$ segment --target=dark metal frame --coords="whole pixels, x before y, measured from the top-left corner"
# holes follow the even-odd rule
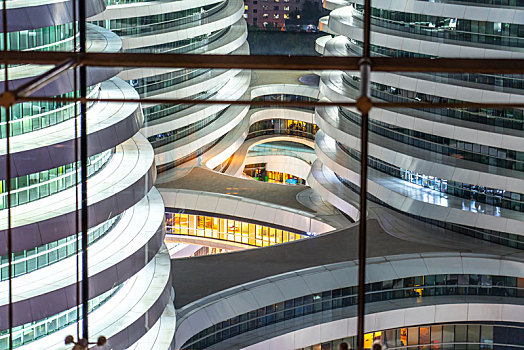
[[[80,148],[81,180],[81,233],[82,269],[81,267],[82,277],[81,293],[82,303],[82,338],[89,341],[88,314],[89,289],[88,268],[88,206],[87,183],[88,155],[87,132],[87,104],[85,100],[87,93],[87,69],[85,65],[79,67],[79,74],[80,96],[81,100],[80,109]],[[79,42],[79,54],[83,55],[87,52],[86,7],[86,2],[82,0],[78,1]],[[67,66],[68,61],[64,62]]]
[[[10,144],[10,115],[11,109],[6,106],[6,149],[7,153],[6,162],[6,176],[7,204],[7,228],[8,232],[7,243],[8,265],[8,314],[9,336],[8,345],[10,350],[13,348],[13,300],[12,281],[13,275],[12,258],[12,227],[11,204],[11,183],[10,179],[11,169]],[[7,0],[2,0],[3,9],[2,13],[3,27],[3,38],[4,44],[3,53],[7,53],[7,44],[8,40],[7,25],[7,11],[5,10],[7,6]],[[8,67],[7,62],[2,62],[4,69],[4,90],[9,92],[9,84]]]
[[[371,89],[370,85],[371,81],[371,61],[370,63],[371,53],[370,39],[371,33],[371,0],[366,0],[364,10],[364,21],[363,56],[360,63],[361,95],[357,102],[357,107],[361,113],[361,137],[360,202],[359,239],[358,292],[357,327],[357,349],[364,350],[365,296],[366,272],[367,225],[367,188],[368,158],[369,112],[371,108]]]
[[[29,51],[2,51],[0,55],[0,59],[3,63],[12,64],[59,65],[71,60],[77,65],[83,65],[91,67],[130,67],[181,68],[243,69],[278,70],[348,70],[359,71],[362,57],[308,56],[263,55],[259,56],[229,55],[162,54],[128,53],[99,53],[59,52],[51,51],[34,53]],[[524,60],[520,59],[425,58],[369,57],[369,61],[373,71],[392,72],[437,72],[470,73],[516,74],[521,74],[524,70]]]
[[[26,101],[47,101],[80,102],[81,223],[82,281],[81,296],[83,306],[82,313],[82,339],[88,339],[88,283],[87,214],[87,138],[86,103],[93,101],[157,104],[217,104],[263,106],[281,106],[285,107],[302,106],[324,107],[331,106],[356,107],[362,115],[361,140],[360,216],[359,225],[359,286],[357,332],[358,349],[363,349],[365,304],[364,294],[366,250],[366,234],[368,135],[368,115],[372,107],[387,108],[524,108],[524,103],[426,103],[420,102],[404,103],[372,102],[370,98],[370,71],[397,72],[427,72],[517,74],[524,74],[524,60],[517,59],[413,58],[371,57],[370,50],[371,22],[371,0],[366,0],[364,7],[364,48],[362,57],[358,57],[262,56],[218,55],[195,55],[120,53],[86,53],[86,6],[84,0],[71,0],[75,3],[74,12],[78,16],[80,40],[79,51],[71,52],[39,52],[7,51],[7,44],[0,53],[0,61],[5,67],[4,91],[0,96],[0,105],[6,109],[7,121],[7,144],[6,179],[11,175],[9,111],[13,104]],[[361,95],[357,102],[329,102],[241,101],[217,100],[157,99],[87,99],[87,67],[145,67],[168,68],[254,69],[281,70],[330,70],[361,71]],[[78,69],[80,94],[72,98],[44,97],[31,95],[71,69],[75,69],[75,88],[77,79],[76,74]],[[33,80],[14,90],[9,90],[8,64],[52,65],[56,66]],[[8,196],[8,237],[9,273],[9,315],[10,337],[9,346],[12,350],[12,330],[13,318],[11,282],[12,278],[11,209],[10,204],[11,190],[10,181],[6,181]],[[4,43],[7,43],[7,17],[6,0],[2,0],[4,6],[2,10]]]

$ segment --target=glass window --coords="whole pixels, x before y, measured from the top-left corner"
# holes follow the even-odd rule
[[[476,343],[480,342],[480,325],[475,325],[469,324],[468,327],[467,341],[470,343]]]
[[[411,345],[418,345],[419,343],[419,331],[418,327],[412,327],[408,328],[408,346]]]
[[[422,344],[429,344],[430,342],[430,327],[420,327],[419,332],[419,343]]]
[[[454,330],[454,326],[452,325],[444,325],[443,328],[443,343],[453,343],[455,338]]]
[[[431,326],[431,344],[438,344],[442,343],[442,326]]]
[[[481,343],[485,343],[492,344],[493,342],[493,326],[489,325],[482,325],[481,328],[481,336],[480,341]]]
[[[455,342],[466,342],[467,340],[467,332],[466,334],[467,326],[465,325],[456,325],[455,328]]]

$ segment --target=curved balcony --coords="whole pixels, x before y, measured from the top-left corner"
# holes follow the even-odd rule
[[[350,254],[347,250],[340,251],[340,260],[333,260],[327,264],[320,263],[303,269],[292,267],[293,257],[311,253],[326,260],[332,259],[344,239],[350,244],[358,233],[358,226],[347,229],[290,244],[212,257],[191,259],[196,271],[203,267],[203,263],[217,262],[222,270],[238,259],[243,259],[243,266],[236,269],[237,282],[231,281],[196,295],[188,295],[194,287],[178,288],[178,321],[174,346],[182,348],[243,348],[253,344],[265,347],[265,340],[298,336],[295,344],[291,338],[280,342],[277,348],[289,348],[311,346],[318,342],[318,334],[310,330],[326,329],[322,336],[345,337],[356,335],[356,295],[358,280],[358,266],[351,256],[356,257],[357,249],[353,244]],[[520,257],[515,260],[505,253],[489,254],[456,252],[474,243],[474,239],[443,243],[438,237],[421,242],[411,241],[409,237],[397,238],[386,234],[378,235],[380,226],[373,222],[368,231],[374,249],[370,251],[367,264],[367,317],[368,331],[427,324],[471,321],[522,322],[520,312],[512,307],[519,305],[522,295],[514,282],[493,282],[522,279],[522,273],[517,266],[522,264]],[[243,274],[243,268],[250,269],[250,265],[266,254],[275,254],[285,249],[286,253],[279,262],[280,271],[285,270],[283,274],[267,271],[248,277]],[[174,261],[174,274],[184,268],[185,261]],[[416,225],[404,229],[411,231],[425,228]],[[496,291],[496,283],[503,289]],[[289,264],[289,270],[281,265]]]
[[[417,110],[413,109],[397,109],[391,110],[379,108],[374,108],[369,116],[374,120],[400,127],[407,128],[425,133],[472,143],[480,143],[487,146],[515,150],[521,149],[523,124],[522,124],[516,112],[514,117],[508,117],[489,112],[477,112],[464,110],[436,109]],[[335,101],[353,101],[358,98],[359,78],[353,79],[340,72],[331,72],[323,75],[320,88],[324,95]],[[417,102],[417,97],[409,98],[389,92],[394,90],[411,93],[409,89],[417,84],[409,84],[409,78],[398,75],[392,79],[396,82],[386,82],[392,85],[391,89],[383,89],[386,85],[373,82],[372,87],[372,95],[376,101],[401,102]],[[522,95],[514,95],[500,94],[501,101],[522,99]],[[478,95],[474,98],[459,98],[473,102],[482,101],[482,96]],[[454,101],[458,96],[451,97],[449,93],[438,93],[439,97],[448,94],[451,98],[445,101]],[[433,84],[443,90],[448,89],[449,85],[445,84]],[[430,97],[437,93],[433,91],[426,90],[430,95],[420,95]],[[473,89],[476,94],[482,94],[483,90]],[[427,87],[432,84],[426,81],[422,85]],[[453,86],[453,90],[459,90],[463,88]],[[414,91],[412,96],[418,96]]]
[[[492,205],[479,203],[475,201],[450,195],[445,195],[435,190],[416,185],[370,167],[369,172],[369,193],[375,197],[380,199],[390,206],[408,213],[424,216],[428,218],[443,221],[484,229],[488,229],[522,235],[524,231],[519,229],[524,218],[524,214],[518,211],[507,209]],[[316,147],[317,156],[322,162],[337,174],[343,177],[357,186],[361,183],[359,174],[360,162],[352,157],[335,143],[335,141],[321,132],[317,134]]]
[[[147,121],[141,131],[147,138],[164,132],[167,130],[175,130],[199,121],[204,119],[212,115],[220,112],[228,107],[224,105],[194,105],[178,110],[156,119]],[[213,92],[211,96],[205,96],[204,98],[223,100],[229,99],[238,100],[243,97],[249,86],[250,76],[250,72],[241,72],[228,80],[223,86],[219,85],[217,90],[212,89]]]
[[[155,0],[142,1],[138,0],[121,3],[117,0],[108,0],[108,6],[104,12],[90,18],[93,21],[113,19],[122,19],[142,16],[146,12],[151,15],[176,12],[212,5],[223,1],[225,0],[194,0],[190,2],[188,1],[171,1],[167,2]]]
[[[195,19],[202,16],[201,8],[212,6],[208,11],[210,15],[221,15],[224,11],[224,6],[231,6],[227,1],[219,0],[199,0],[197,1],[178,1],[166,2],[156,1],[133,3],[111,6],[103,13],[90,19],[110,29],[111,25],[106,22],[118,19],[118,24],[121,24],[122,19],[126,20],[140,17],[139,15],[145,13],[156,15],[171,14],[171,17],[175,17],[177,12],[183,13],[183,17],[169,22],[172,30],[176,32],[181,28],[193,25],[195,30],[200,31],[198,27],[204,21]],[[198,38],[204,34],[200,32],[185,39],[178,36],[174,40],[157,42],[153,45],[151,41],[145,41],[143,47],[129,48],[128,50],[135,52],[194,53],[230,53],[239,47],[244,42],[247,35],[247,28],[243,18],[239,18],[235,23],[210,30],[206,38]],[[147,24],[146,27],[162,25],[158,23],[159,19],[155,17],[153,23]],[[131,69],[127,72],[151,71],[155,69],[144,69]],[[123,35],[121,39],[125,42],[133,36]],[[192,22],[180,24],[175,23],[189,20],[193,18]],[[185,17],[188,11],[194,12]],[[197,39],[193,43],[188,39]],[[120,28],[114,28],[117,32]],[[134,31],[136,26],[132,25]]]
[[[163,251],[154,256],[151,260],[134,275],[124,282],[120,290],[116,293],[99,308],[90,313],[90,333],[95,339],[103,334],[108,340],[108,344],[115,348],[128,348],[150,336],[149,331],[154,329],[158,322],[172,322],[172,316],[165,312],[171,302],[171,280],[168,254]],[[43,348],[56,350],[64,348],[63,340],[67,335],[76,333],[76,323],[20,348],[24,350],[39,350]],[[165,332],[156,340],[161,343],[166,343]]]
[[[403,4],[390,3],[386,0],[377,0],[372,7],[388,10],[404,11],[411,13],[430,13],[435,14],[441,17],[450,17],[484,21],[488,18],[502,22],[520,23],[524,23],[523,17],[524,13],[521,5],[517,5],[514,1],[504,0],[495,3],[491,0],[442,0],[438,2],[434,2],[426,0],[405,0]],[[364,0],[351,0],[351,3],[362,5]],[[350,1],[345,1],[347,5]]]
[[[400,76],[414,77],[432,81],[473,88],[478,88],[490,91],[520,94],[523,87],[522,77],[517,74],[479,74],[457,73],[401,72]],[[343,36],[339,36],[332,38],[328,37],[318,38],[321,49],[326,55],[343,56],[361,56],[363,51],[361,41],[351,40]],[[392,50],[387,47],[373,45],[371,52],[371,56],[384,57],[412,57],[435,58],[438,56],[427,54],[417,54],[407,48],[400,50]]]
[[[47,128],[16,136],[11,138],[11,160],[13,165],[11,177],[17,177],[34,173],[74,162],[75,122],[80,131],[80,120],[71,119]],[[87,122],[88,134],[88,155],[91,156],[113,148],[132,137],[140,128],[143,123],[143,116],[138,104],[134,103],[117,103],[99,102],[88,110]],[[127,84],[120,79],[115,78],[101,84],[100,96],[104,98],[138,98],[138,94]],[[6,158],[6,143],[1,143],[0,148],[0,164],[5,164]],[[2,171],[0,178],[5,179],[6,174]]]
[[[313,210],[303,205],[297,201],[296,196],[306,188],[299,186],[281,186],[244,179],[236,178],[201,168],[194,168],[189,175],[159,186],[167,211],[174,211],[182,209],[195,213],[205,213],[210,216],[225,217],[230,217],[235,220],[250,222],[294,232],[307,232],[324,233],[334,229],[315,215]],[[242,196],[233,188],[242,188]]]
[[[210,35],[208,41],[197,46],[191,44],[183,45],[179,47],[172,48],[158,49],[159,52],[166,53],[208,54],[229,54],[239,49],[246,42],[247,36],[247,26],[244,19],[240,19],[236,23],[229,27]],[[118,76],[125,80],[132,80],[164,73],[171,71],[173,69],[147,68],[132,68],[122,71]],[[141,49],[146,52],[156,51],[155,48],[145,48]]]
[[[247,162],[250,150],[258,145],[264,144],[270,142],[285,141],[298,143],[306,146],[312,148],[314,147],[314,134],[288,129],[277,132],[273,129],[269,129],[265,130],[261,130],[248,134],[246,141],[244,141],[241,147],[235,152],[231,161],[226,167],[222,169],[223,173],[237,177],[241,176],[243,170]]]
[[[245,116],[240,122],[227,133],[213,143],[209,144],[186,156],[181,158],[158,174],[156,185],[164,185],[172,181],[183,177],[192,171],[196,167],[203,165],[209,169],[214,169],[218,167],[234,154],[243,143],[248,134],[249,124],[249,116]]]
[[[89,227],[95,226],[117,215],[131,207],[143,198],[149,191],[153,184],[155,173],[153,164],[154,156],[151,146],[140,133],[118,146],[112,159],[102,170],[88,180]],[[73,187],[51,196],[12,208],[12,225],[13,251],[25,250],[48,243],[73,235],[75,231],[74,219],[76,207],[75,200],[77,190]],[[3,210],[0,220],[0,235],[2,242],[6,242],[7,236],[7,211]],[[0,249],[0,254],[5,255],[7,247],[4,243]]]
[[[11,178],[11,195],[10,200],[11,208],[20,205],[34,201],[58,193],[74,186],[77,182],[77,176],[80,176],[76,163],[71,163],[55,168],[50,169],[37,173],[15,178]],[[101,171],[112,158],[114,150],[112,149],[88,158],[88,163],[87,168],[88,178]],[[8,201],[8,193],[4,192],[0,194],[0,210],[6,209]],[[1,184],[5,186],[5,179]]]
[[[159,192],[153,189],[150,194],[124,215],[120,222],[107,234],[90,247],[90,264],[89,275],[91,288],[89,297],[95,297],[122,283],[135,274],[150,261],[161,247],[164,235],[163,222],[163,206]],[[28,312],[16,312],[15,326],[41,319],[72,308],[76,305],[76,255],[44,268],[16,278],[12,282],[12,287],[16,294],[13,305],[13,310],[32,310]],[[0,295],[1,302],[0,313],[7,314],[7,282],[1,282],[5,287]]]
[[[17,277],[46,267],[76,254],[76,248],[79,243],[81,237],[70,236],[60,240],[19,252],[13,258],[12,263],[14,267],[13,277]],[[92,244],[112,230],[120,220],[123,214],[121,214],[108,220],[107,221],[88,230],[88,245]],[[3,281],[9,278],[8,268],[9,264],[7,255],[0,258],[3,262],[0,266],[1,270],[0,275],[0,280]]]
[[[256,146],[249,150],[248,155],[249,158],[263,157],[268,156],[282,156],[295,158],[304,162],[310,165],[313,163],[316,158],[314,149],[308,147],[300,144],[291,143],[287,142],[268,142],[270,143],[261,144]]]
[[[419,38],[403,36],[399,36],[395,31],[383,32],[374,30],[371,37],[371,42],[373,45],[382,46],[397,50],[404,50],[408,47],[410,52],[426,55],[432,55],[441,57],[462,58],[480,57],[489,58],[519,58],[523,55],[517,48],[505,47],[503,51],[498,47],[478,44],[466,46],[464,42],[458,42],[454,43],[446,42],[428,41],[423,37]],[[329,16],[329,25],[327,30],[322,29],[323,31],[332,32],[351,38],[363,38],[363,31],[361,26],[361,22],[353,19],[353,8],[347,6],[332,11]]]
[[[229,1],[217,1],[206,6],[196,6],[178,11],[170,11],[169,6],[161,6],[162,11],[157,13],[160,7],[153,3],[145,9],[141,8],[143,12],[138,16],[129,16],[116,21],[112,18],[96,23],[114,32],[121,37],[135,37],[159,33],[182,27],[190,23],[199,23],[206,22],[208,17],[224,9],[227,5]],[[146,12],[149,15],[143,16]]]
[[[64,1],[60,0],[38,0],[29,2],[25,0],[7,0],[8,30],[10,32],[41,28],[61,24],[73,22],[73,0],[68,0]],[[86,0],[86,14],[88,17],[102,12],[106,9],[106,4],[104,0]],[[3,23],[0,18],[0,27],[3,28]]]
[[[79,103],[75,104],[71,103],[56,103],[36,102],[31,102],[21,103],[12,107],[11,111],[10,132],[10,136],[17,136],[23,134],[29,133],[55,125],[75,117],[75,108],[79,108]],[[100,97],[100,84],[88,88],[87,98],[96,99]],[[0,126],[0,138],[6,138],[7,134],[6,128],[7,122],[5,121],[6,115],[2,112]],[[89,110],[95,103],[90,103],[86,105]],[[72,97],[73,93],[67,93],[64,97]]]
[[[171,243],[181,243],[230,250],[253,249],[251,248],[262,247],[285,243],[309,237],[317,233],[301,232],[293,229],[240,218],[229,215],[223,216],[210,213],[203,213],[196,211],[189,211],[185,209],[169,209],[166,213],[166,244]]]
[[[124,37],[123,49],[126,50],[146,47],[153,43],[156,45],[174,41],[179,41],[206,34],[231,26],[241,19],[244,11],[244,5],[242,0],[230,0],[227,7],[220,11],[208,17],[204,20],[193,23],[189,23],[173,27],[173,28],[157,31],[150,35],[144,35],[133,37]]]
[[[349,5],[349,0],[327,0],[323,2],[323,7],[328,10],[334,10],[340,7]]]
[[[439,154],[396,141],[371,133],[370,138],[370,155],[379,159],[388,159],[388,162],[404,169],[409,169],[420,173],[464,183],[490,187],[523,194],[524,185],[521,172],[513,170],[500,168]],[[316,123],[326,134],[350,148],[360,150],[359,132],[349,120],[339,115],[336,108],[321,108],[316,111]]]
[[[100,27],[89,25],[87,27],[87,52],[100,52],[111,53],[120,51],[122,47],[122,42],[118,36],[111,32]],[[14,89],[44,73],[54,67],[47,65],[20,65],[8,68],[10,84],[10,88]],[[67,93],[74,90],[74,75],[73,70],[69,70],[56,79],[32,94],[34,96],[41,96],[48,97]],[[110,67],[87,67],[87,85],[90,86],[103,82],[117,75],[121,69]],[[4,81],[5,77],[3,70],[0,70],[0,82]],[[4,84],[2,83],[0,87],[0,92],[4,90]]]
[[[490,220],[483,217],[478,219],[470,217],[471,222],[464,224],[456,224],[435,218],[431,212],[421,210],[415,214],[411,211],[410,202],[402,203],[402,199],[390,205],[386,203],[388,199],[378,198],[369,194],[369,209],[368,214],[382,221],[381,217],[386,217],[384,224],[390,225],[391,229],[408,225],[436,225],[423,234],[430,237],[441,236],[444,228],[446,232],[453,232],[455,236],[462,236],[466,240],[475,238],[519,249],[524,248],[520,234],[520,224],[515,227],[508,226],[503,229],[506,231],[499,231],[500,227],[495,226]],[[313,189],[322,195],[322,197],[356,221],[360,215],[358,208],[359,199],[358,186],[334,172],[319,160],[313,163],[308,182]],[[457,217],[445,212],[443,216],[452,221],[458,222],[462,221],[462,216]],[[423,235],[420,231],[417,235]],[[448,209],[439,209],[445,211]]]
[[[269,108],[251,108],[248,115],[249,123],[249,130],[246,130],[246,135],[237,139],[237,144],[243,143],[229,157],[223,158],[216,158],[225,160],[230,158],[230,161],[220,167],[220,171],[230,175],[240,176],[244,167],[246,158],[250,149],[256,145],[272,141],[288,141],[297,142],[313,148],[314,133],[317,131],[313,119],[314,115],[309,108]],[[260,99],[271,100],[271,98],[284,99],[292,98],[301,99],[318,99],[319,92],[317,88],[303,85],[291,84],[271,84],[269,85],[258,85],[252,88],[250,92],[251,98],[256,100]],[[292,119],[293,121],[289,126],[279,125],[286,119]],[[214,159],[208,165],[216,165]],[[299,166],[302,170],[304,166]],[[303,124],[299,128],[299,124]]]
[[[212,70],[187,81],[181,82],[169,87],[163,88],[156,91],[150,96],[145,96],[145,99],[152,98],[184,98],[198,93],[207,91],[212,86],[220,85],[240,74],[242,74],[242,71],[237,69],[225,70]],[[243,47],[247,48],[247,44]]]
[[[205,349],[211,346],[215,349],[228,349],[234,347],[240,347],[248,349],[269,348],[268,342],[279,348],[288,345],[295,337],[295,331],[301,339],[291,343],[314,345],[301,337],[306,332],[332,326],[333,322],[340,321],[336,328],[341,337],[355,336],[355,332],[351,326],[356,320],[356,307],[357,293],[345,294],[347,287],[336,290],[316,293],[307,296],[285,300],[250,311],[223,321],[219,325],[209,327],[187,341],[180,349]],[[470,318],[454,313],[446,322],[458,323],[470,321],[472,317],[478,322],[487,323],[491,321],[481,316],[475,316],[483,313],[485,303],[494,313],[520,305],[518,298],[492,298],[489,294],[485,297],[470,296],[461,291],[463,287],[448,288],[444,297],[427,297],[434,294],[424,294],[420,298],[410,287],[403,290],[392,289],[382,293],[372,292],[367,295],[370,309],[383,311],[369,313],[381,322],[382,318],[401,318],[395,328],[422,325],[440,325],[444,322],[430,320],[441,313],[449,310],[449,306],[437,305],[454,299],[455,310],[465,311]],[[515,319],[516,313],[503,312],[501,324]],[[420,288],[425,292],[433,293],[442,288]],[[518,342],[506,341],[510,348],[517,348]],[[418,313],[431,314],[423,318],[425,322],[416,317]],[[386,327],[378,328],[375,324],[372,329],[381,332]],[[403,298],[394,298],[398,294],[404,293]],[[471,286],[465,285],[464,289],[471,290]],[[419,276],[421,280],[432,276]],[[328,294],[341,296],[329,298]],[[457,343],[464,345],[469,343],[465,341]],[[347,329],[344,334],[342,328]]]
[[[520,346],[513,341],[524,329],[518,326],[512,326],[508,323],[498,321],[494,322],[484,321],[473,322],[467,321],[462,323],[433,323],[425,325],[415,325],[411,327],[396,327],[365,333],[365,338],[367,342],[379,341],[390,349],[417,349],[424,346],[433,347],[440,347],[446,349],[452,349],[464,347],[481,348],[496,348],[517,350]],[[321,344],[316,344],[312,346],[331,346],[335,348],[342,342],[347,342],[352,349],[357,346],[357,336],[353,336],[336,339],[324,332],[319,339]],[[280,336],[263,343],[272,347],[274,342],[278,343],[282,338]],[[380,317],[393,316],[397,311],[381,313]],[[423,312],[426,308],[421,307],[410,310],[416,312]],[[343,328],[345,324],[353,321],[349,319],[338,323]],[[317,333],[313,326],[307,330]],[[510,333],[509,338],[503,335]],[[261,343],[254,346],[261,346]]]
[[[516,35],[511,35],[509,31],[495,30],[491,33],[484,32],[473,26],[466,26],[473,21],[477,21],[482,25],[494,25],[497,21],[505,26],[517,26],[524,23],[524,12],[514,3],[512,8],[502,8],[495,5],[490,7],[471,4],[465,5],[449,3],[435,3],[410,0],[400,6],[382,1],[373,4],[373,9],[381,9],[379,17],[372,13],[372,24],[376,26],[378,30],[387,29],[410,34],[420,35],[429,40],[439,39],[443,41],[448,40],[471,42],[482,44],[521,47],[522,43]],[[353,16],[358,20],[362,20],[363,0],[357,0]],[[455,23],[449,20],[455,18]]]
[[[156,164],[160,166],[174,161],[190,154],[204,146],[217,140],[240,123],[248,112],[248,107],[237,105],[229,107],[225,112],[223,112],[217,120],[192,134],[191,136],[160,147],[155,150],[155,154]]]
[[[153,350],[163,350],[168,349],[172,342],[174,335],[174,331],[176,324],[176,318],[174,306],[171,302],[168,302],[164,311],[153,327],[150,328],[145,335],[128,348],[130,350],[138,350],[146,348]]]
[[[250,165],[264,164],[264,170],[267,172],[279,173],[284,174],[288,174],[303,180],[307,179],[307,177],[310,171],[311,163],[304,160],[294,155],[283,154],[261,155],[257,155],[251,152],[250,152],[246,158],[245,164],[248,168],[243,170],[253,170],[253,168],[249,168]],[[249,174],[246,176],[253,176],[255,175]],[[287,185],[287,183],[282,183],[282,185]],[[303,184],[307,185],[307,181]],[[281,178],[281,181],[286,178]],[[276,180],[277,183],[280,180]],[[280,183],[276,184],[280,186]]]
[[[319,160],[317,159],[312,165],[310,173],[307,180],[312,189],[316,192],[320,194],[323,199],[327,201],[335,207],[349,216],[354,222],[360,219],[359,203],[359,198],[358,194],[352,191],[341,183],[336,176],[336,174],[332,171]]]

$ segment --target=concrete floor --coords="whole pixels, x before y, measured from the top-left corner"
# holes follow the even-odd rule
[[[285,71],[263,70],[253,70],[252,73],[251,84],[250,86],[251,88],[263,85],[271,85],[276,83],[281,84],[288,84],[307,85],[302,83],[299,79],[303,76],[308,75],[313,73],[310,71]]]
[[[172,260],[172,279],[176,294],[175,305],[177,309],[191,302],[228,288],[259,279],[301,269],[340,262],[358,260],[358,223],[351,227],[311,238],[274,246],[224,254]],[[511,256],[518,259],[524,259],[524,255],[522,251],[483,241],[470,237],[435,228],[431,229],[425,224],[382,207],[380,213],[372,213],[379,219],[368,219],[367,230],[367,258],[407,254],[417,254],[431,252],[460,252],[506,256]]]
[[[208,169],[199,167],[193,169],[184,177],[156,186],[160,189],[165,188],[171,188],[192,190],[234,195],[279,205],[291,208],[313,213],[311,209],[297,201],[297,194],[309,188],[310,187],[299,185],[294,186],[266,183],[248,179],[244,179],[218,173]]]

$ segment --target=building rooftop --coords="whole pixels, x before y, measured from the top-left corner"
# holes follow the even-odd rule
[[[307,186],[298,185],[294,186],[274,184],[247,179],[243,179],[218,173],[202,167],[198,167],[193,169],[185,176],[170,182],[167,182],[157,186],[161,191],[164,188],[182,189],[223,194],[233,195],[279,205],[286,207],[313,213],[312,209],[300,203],[296,198],[299,193],[307,189]]]
[[[241,284],[284,273],[312,267],[354,260],[358,260],[358,224],[348,228],[307,239],[270,247],[223,254],[172,260],[173,283],[175,290],[175,308],[180,308],[192,302],[207,296]],[[476,253],[505,256],[510,255],[514,258],[524,258],[523,253],[513,249],[493,245],[470,238],[465,239],[448,237],[449,232],[443,231],[444,240],[439,237],[422,236],[416,241],[411,239],[415,231],[424,231],[424,226],[418,225],[411,226],[411,232],[405,232],[405,237],[399,238],[388,233],[376,219],[368,219],[368,240],[367,253],[368,259],[396,255],[451,252],[456,253]],[[389,223],[394,222],[396,213],[390,211],[382,214],[392,216],[386,219]],[[422,237],[427,243],[419,242]],[[405,229],[409,230],[410,226],[406,224]],[[407,221],[412,221],[406,217]]]

